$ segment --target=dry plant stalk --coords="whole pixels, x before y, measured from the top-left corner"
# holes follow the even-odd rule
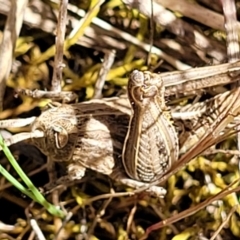
[[[3,99],[5,91],[6,83],[7,80],[12,67],[12,64],[14,55],[14,51],[17,38],[20,32],[21,26],[22,28],[23,17],[24,11],[28,2],[28,0],[11,0],[11,7],[9,11],[8,16],[3,35],[3,38],[0,47],[0,111],[2,111]]]
[[[60,2],[60,6],[59,13],[57,29],[56,40],[56,51],[54,63],[54,69],[52,81],[52,89],[50,89],[54,92],[61,92],[62,71],[63,66],[64,68],[63,61],[63,57],[64,45],[65,35],[67,20],[67,10],[68,0],[61,0]]]

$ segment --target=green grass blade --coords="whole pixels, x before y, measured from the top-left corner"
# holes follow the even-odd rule
[[[65,215],[62,211],[55,206],[46,201],[46,200],[43,196],[33,184],[31,181],[23,171],[13,156],[9,149],[5,144],[1,134],[0,135],[0,146],[1,146],[4,153],[15,170],[26,185],[27,186],[29,190],[27,190],[19,183],[20,185],[17,184],[17,188],[32,199],[40,204],[45,207],[48,212],[55,216],[63,218]],[[12,178],[10,178],[10,180],[14,180],[10,182],[15,186],[17,180]],[[2,168],[1,170],[6,174],[6,170]]]

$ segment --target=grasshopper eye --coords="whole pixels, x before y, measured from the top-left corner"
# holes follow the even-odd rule
[[[67,130],[62,127],[58,125],[57,125],[53,127],[55,143],[57,148],[60,149],[61,149],[67,145],[68,141],[69,137],[68,139],[68,134]]]

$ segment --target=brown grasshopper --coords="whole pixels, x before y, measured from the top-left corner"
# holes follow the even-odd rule
[[[171,170],[172,165],[179,165],[179,161],[170,162],[169,166],[155,178],[149,181],[143,180],[139,180],[131,175],[126,174],[126,166],[124,167],[122,163],[122,151],[128,128],[128,124],[131,114],[129,103],[126,98],[115,98],[103,100],[94,100],[87,102],[72,104],[53,104],[37,118],[33,121],[30,133],[21,133],[6,141],[7,145],[29,137],[34,144],[53,161],[59,161],[67,163],[68,167],[68,175],[71,180],[79,179],[83,177],[87,168],[91,169],[110,176],[112,178],[134,188],[149,187],[149,191],[158,196],[165,194],[165,190],[157,186],[152,186],[152,182],[158,182],[165,178],[165,173]],[[169,117],[173,117],[174,121],[178,119],[186,119],[182,114],[188,115],[193,123],[191,131],[179,136],[179,146],[181,155],[180,160],[180,166],[181,166],[214,144],[224,136],[226,126],[239,114],[239,93],[240,89],[237,88],[231,91],[228,91],[204,102],[186,106],[182,109],[178,108],[170,113],[167,109]],[[5,127],[9,124],[12,127],[21,125],[21,121],[12,124],[12,120],[1,121],[1,127]],[[156,83],[156,76],[146,71],[145,75],[149,79]],[[202,141],[207,143],[203,145],[199,145]],[[147,79],[143,86],[148,85]],[[200,142],[196,146],[196,140]],[[28,123],[34,119],[30,119]]]

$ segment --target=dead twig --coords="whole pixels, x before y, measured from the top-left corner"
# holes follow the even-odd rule
[[[95,90],[93,98],[96,99],[98,99],[102,97],[102,91],[105,81],[107,74],[108,73],[110,69],[113,64],[116,52],[115,50],[110,50],[112,51],[107,51],[105,54],[102,66],[99,72],[98,80],[97,81],[95,85]]]
[[[3,36],[2,42],[0,48],[0,111],[2,110],[3,100],[6,84],[9,74],[11,70],[14,54],[14,51],[17,38],[20,32],[21,26],[22,28],[23,17],[24,11],[28,2],[28,0],[12,0],[11,3],[11,7],[9,11],[7,20],[4,31]]]
[[[63,59],[63,55],[64,45],[65,35],[67,20],[67,10],[68,0],[61,0],[60,3],[59,15],[58,20],[56,38],[56,51],[54,63],[54,69],[52,81],[52,88],[51,90],[55,92],[61,92],[62,71],[63,66],[64,68]]]

